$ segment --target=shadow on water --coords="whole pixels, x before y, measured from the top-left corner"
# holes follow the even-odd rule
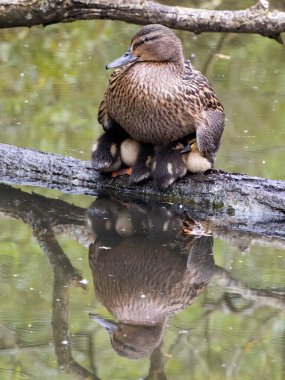
[[[224,231],[204,222],[198,236],[191,234],[196,227],[188,216],[173,211],[170,205],[138,202],[122,199],[99,197],[87,210],[63,201],[25,192],[8,186],[0,185],[0,207],[1,219],[11,217],[22,222],[31,229],[33,236],[49,263],[51,268],[50,289],[53,295],[45,294],[45,310],[51,310],[51,333],[44,338],[42,324],[36,320],[33,338],[21,328],[15,328],[15,320],[20,324],[29,305],[37,319],[39,311],[36,301],[24,296],[24,290],[15,286],[11,291],[19,297],[9,296],[6,284],[2,282],[1,308],[0,341],[1,380],[8,372],[26,379],[38,378],[39,374],[35,368],[41,367],[41,379],[54,376],[58,379],[88,379],[111,378],[102,371],[107,365],[102,352],[108,351],[107,363],[114,359],[114,351],[123,357],[132,359],[147,358],[147,367],[143,373],[139,372],[140,364],[136,364],[140,378],[151,379],[175,378],[169,367],[170,360],[181,360],[180,379],[191,369],[198,374],[207,370],[208,376],[214,369],[219,377],[226,373],[228,378],[238,379],[241,374],[251,370],[246,363],[258,370],[257,364],[262,356],[267,364],[267,372],[274,369],[276,379],[285,374],[285,369],[262,352],[268,348],[268,340],[262,338],[265,325],[279,343],[280,353],[271,342],[270,350],[281,357],[284,340],[284,315],[285,299],[283,286],[265,286],[264,278],[259,281],[257,286],[250,286],[250,276],[255,277],[249,268],[247,278],[237,271],[234,277],[226,263],[215,265],[213,255],[213,236],[243,246],[247,241],[242,233]],[[81,245],[87,256],[89,246],[89,260],[94,284],[96,301],[93,305],[94,294],[84,279],[92,276],[87,265],[81,272],[74,265],[76,257],[66,253],[66,248],[59,239],[61,234],[67,234]],[[75,287],[89,297],[88,303],[79,306],[77,312],[83,325],[81,332],[71,333],[73,324],[77,324],[72,306],[81,296],[76,297]],[[246,237],[256,244],[265,244],[285,248],[282,240],[258,240],[256,236]],[[48,349],[52,341],[59,371],[48,357],[45,350],[40,357],[40,347]],[[113,350],[109,350],[110,342],[97,340],[103,331],[101,325],[109,332]],[[236,328],[240,336],[235,337],[235,330],[225,339],[229,329],[238,324],[240,318],[241,326]],[[37,268],[36,281],[40,283],[46,268]],[[205,325],[205,333],[200,336],[195,324]],[[32,352],[38,347],[32,362],[25,356],[27,352]],[[184,313],[186,321],[178,323],[184,333],[174,327]],[[127,368],[134,364],[126,364],[124,378],[132,378]],[[88,343],[85,349],[80,348],[82,339],[86,339]],[[32,262],[28,262],[18,270],[24,272]],[[22,299],[29,303],[23,309],[18,299]],[[211,227],[213,235],[200,232]],[[5,265],[1,260],[0,270],[3,277]],[[15,356],[17,361],[10,363],[8,359]],[[78,351],[85,354],[84,360],[78,355]],[[254,349],[254,355],[247,357],[249,351]],[[190,319],[192,328],[185,327]],[[225,371],[222,364],[228,359]],[[11,268],[7,280],[14,273]],[[111,317],[104,317],[107,309]],[[48,288],[48,283],[43,283],[43,289]],[[169,331],[175,334],[170,340]],[[224,255],[230,258],[230,251]],[[40,260],[39,256],[32,261]]]

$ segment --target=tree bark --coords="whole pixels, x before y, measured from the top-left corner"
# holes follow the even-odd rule
[[[195,33],[212,32],[254,33],[274,38],[280,42],[282,41],[280,33],[285,32],[285,12],[268,12],[269,1],[260,0],[256,5],[244,10],[233,11],[221,10],[205,10],[163,5],[152,1],[134,0],[120,0],[115,2],[104,0],[71,0],[67,1],[57,0],[0,0],[0,28],[5,28],[21,26],[46,25],[61,22],[69,22],[77,20],[98,19],[104,19],[119,20],[139,24],[160,23],[171,28],[187,30]]]
[[[0,144],[0,181],[11,184],[39,186],[55,189],[68,193],[86,194],[96,196],[101,192],[141,199],[172,203],[179,209],[180,205],[189,210],[192,216],[200,219],[207,218],[219,225],[241,230],[252,230],[257,233],[269,234],[276,236],[285,236],[285,182],[252,177],[242,174],[236,174],[213,170],[209,174],[199,175],[189,175],[173,184],[166,192],[153,187],[152,180],[147,183],[136,185],[130,185],[125,175],[114,179],[107,175],[103,175],[91,167],[91,163],[77,159],[4,144]]]

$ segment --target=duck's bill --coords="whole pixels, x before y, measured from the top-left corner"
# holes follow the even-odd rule
[[[117,68],[121,67],[128,63],[136,61],[139,58],[131,54],[130,50],[129,49],[126,53],[112,62],[106,65],[106,69]]]

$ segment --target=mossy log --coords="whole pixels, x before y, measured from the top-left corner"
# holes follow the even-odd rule
[[[90,162],[77,159],[30,149],[17,147],[4,144],[0,144],[0,181],[11,184],[37,186],[53,189],[68,193],[85,194],[96,196],[101,192],[112,194],[119,194],[133,198],[163,202],[172,203],[174,208],[181,208],[189,210],[192,216],[200,219],[208,219],[221,226],[242,230],[247,230],[272,236],[285,237],[285,182],[281,181],[264,179],[240,174],[230,173],[214,170],[209,173],[201,175],[188,175],[175,183],[166,191],[162,191],[154,187],[152,181],[136,185],[130,185],[126,176],[113,179],[108,175],[103,175],[92,168]]]

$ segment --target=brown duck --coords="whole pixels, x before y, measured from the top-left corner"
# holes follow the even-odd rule
[[[95,168],[105,171],[111,171],[119,168],[125,163],[122,159],[121,143],[130,137],[136,142],[136,153],[132,162],[137,168],[132,173],[131,180],[137,182],[149,176],[153,177],[156,184],[161,187],[166,187],[178,178],[184,176],[187,171],[187,159],[181,151],[180,146],[186,145],[189,139],[196,138],[196,146],[202,158],[209,162],[208,168],[213,166],[224,127],[224,114],[223,107],[206,78],[198,71],[193,68],[189,60],[184,59],[181,42],[170,29],[158,24],[143,26],[133,38],[129,48],[123,56],[108,64],[106,68],[118,68],[111,76],[103,99],[100,106],[98,120],[102,125],[105,132],[93,147],[92,161]],[[126,150],[122,156],[129,156]],[[189,165],[189,167],[201,167],[198,165]]]

